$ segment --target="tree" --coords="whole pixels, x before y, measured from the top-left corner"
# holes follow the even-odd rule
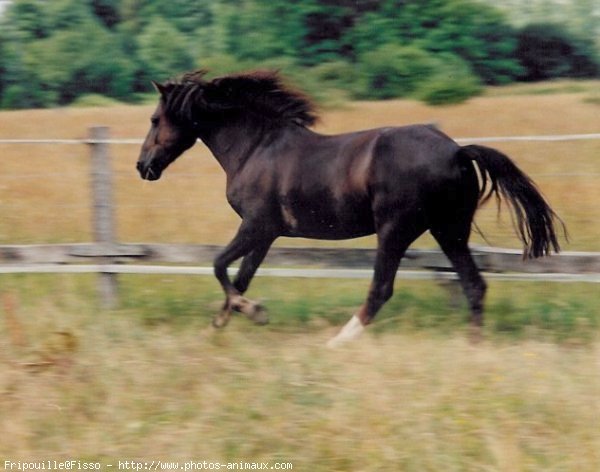
[[[90,5],[94,14],[107,28],[112,29],[121,22],[121,16],[119,10],[121,0],[90,0]]]
[[[44,13],[44,3],[36,0],[18,0],[11,4],[0,21],[0,106],[4,108],[11,108],[43,106],[45,103],[41,96],[41,92],[36,84],[36,77],[30,77],[25,64],[25,57],[28,46],[47,37],[50,32],[47,17]]]
[[[431,55],[425,51],[414,46],[400,47],[394,44],[386,44],[366,53],[360,59],[360,77],[361,89],[358,95],[362,98],[371,98],[384,99],[396,97],[408,96],[416,90],[420,82],[433,74],[436,64]]]
[[[286,56],[296,59],[297,55],[304,33],[302,22],[302,8],[300,3],[296,1],[287,2],[279,0],[241,0],[233,2],[220,4],[215,10],[215,25],[223,52],[228,55],[244,61],[250,61],[260,62],[273,58]]]
[[[516,54],[525,70],[522,76],[524,80],[532,81],[566,77],[597,77],[600,73],[600,63],[594,53],[592,45],[569,33],[558,25],[550,24],[534,24],[523,28],[519,34],[519,40]]]
[[[138,53],[139,58],[143,67],[143,75],[149,80],[151,79],[161,81],[186,71],[193,67],[193,59],[188,52],[187,42],[185,36],[180,32],[169,22],[161,18],[156,18],[144,29],[138,39],[139,46]]]
[[[134,70],[120,50],[117,41],[104,27],[91,19],[83,28],[67,29],[59,31],[47,39],[30,45],[25,56],[26,68],[32,77],[34,71],[39,71],[35,75],[41,89],[47,91],[49,100],[54,103],[65,104],[73,100],[78,96],[85,93],[96,93],[123,99],[128,97],[132,90]]]
[[[421,2],[407,2],[401,9],[396,25],[400,43],[413,42],[426,50],[436,53],[451,53],[459,56],[469,63],[474,72],[482,78],[485,83],[492,84],[505,83],[513,80],[522,72],[514,54],[516,47],[516,31],[508,23],[503,15],[494,8],[467,0],[425,0]]]
[[[13,35],[7,39],[18,40],[23,40],[27,41],[44,38],[49,35],[50,27],[47,16],[44,10],[44,3],[38,0],[17,0],[10,5],[2,19],[3,27],[9,29]]]
[[[140,15],[148,19],[155,18],[163,18],[176,27],[181,32],[187,34],[193,34],[196,30],[209,26],[213,21],[211,4],[216,3],[209,0],[181,0],[155,1],[148,1],[141,5],[141,9],[135,10],[135,15]]]
[[[47,16],[50,31],[55,32],[64,29],[72,29],[86,25],[90,21],[95,19],[88,3],[78,0],[53,0],[50,2],[43,2],[45,5],[43,14]]]
[[[417,89],[429,80],[428,93],[432,100],[458,99],[479,88],[479,83],[499,84],[517,80],[562,76],[598,76],[598,60],[591,41],[584,42],[571,34],[545,27],[517,31],[498,10],[477,0],[299,0],[99,0],[13,0],[0,19],[0,102],[5,106],[49,106],[56,103],[67,103],[80,94],[94,92],[130,100],[135,92],[149,90],[149,79],[162,80],[198,66],[212,65],[219,73],[260,66],[283,67],[287,75],[298,78],[312,90],[319,90],[323,81],[356,96],[388,97],[407,94],[424,97]],[[594,0],[573,0],[579,12],[578,20],[585,32],[597,30],[593,8],[588,18],[581,14]],[[538,7],[542,0],[531,0]],[[525,0],[510,0],[512,5]],[[455,66],[456,74],[447,73]]]
[[[369,12],[364,15],[346,35],[349,43],[353,45],[352,56],[355,59],[386,44],[396,44],[400,45],[407,44],[398,37],[396,26],[396,17],[385,14],[385,9],[373,12]]]

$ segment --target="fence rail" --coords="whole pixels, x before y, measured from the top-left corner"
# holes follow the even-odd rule
[[[86,272],[110,273],[171,274],[209,275],[213,273],[210,265],[222,247],[213,245],[139,243],[78,243],[70,244],[0,245],[0,273],[65,272],[77,273]],[[487,247],[472,247],[473,255],[479,268],[493,278],[497,274],[504,274],[496,278],[508,279],[555,280],[568,279],[597,282],[600,278],[600,253],[588,252],[566,252],[550,257],[525,261],[518,250]],[[339,277],[344,278],[371,277],[376,249],[320,248],[302,247],[292,248],[275,246],[271,249],[265,261],[262,275],[271,275],[285,277]],[[399,272],[399,277],[426,278],[441,278],[440,273],[452,272],[452,265],[440,250],[408,249]]]
[[[600,133],[584,133],[581,134],[541,135],[501,136],[475,137],[461,137],[453,139],[459,144],[472,143],[511,142],[521,142],[525,141],[534,142],[554,142],[565,141],[596,140],[600,139]],[[103,144],[112,145],[139,145],[143,143],[143,138],[119,138],[97,137],[92,137],[81,139],[40,139],[20,138],[16,139],[0,138],[0,144],[32,144],[45,145],[52,144],[75,145],[87,144],[88,145]]]
[[[112,184],[113,175],[109,146],[115,144],[140,144],[142,139],[111,139],[107,127],[91,128],[88,139],[0,139],[0,144],[66,144],[89,145],[91,152],[91,188],[92,224],[95,242],[91,243],[69,244],[0,245],[0,273],[98,273],[98,288],[103,304],[107,307],[113,306],[118,302],[117,274],[161,274],[212,275],[211,263],[221,247],[208,245],[158,244],[152,243],[126,244],[116,241]],[[523,261],[520,251],[500,248],[475,247],[474,256],[480,269],[487,273],[487,277],[512,280],[577,281],[600,283],[600,253],[568,252],[548,258]],[[287,248],[273,247],[258,275],[281,277],[371,278],[375,249]],[[399,278],[421,278],[452,279],[456,277],[449,262],[441,252],[436,250],[409,250],[398,273]],[[563,141],[600,139],[600,133],[586,134],[457,138],[458,143],[526,141]]]

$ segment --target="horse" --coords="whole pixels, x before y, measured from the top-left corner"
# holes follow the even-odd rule
[[[486,285],[474,261],[468,245],[474,215],[478,207],[494,196],[507,202],[512,213],[516,233],[522,242],[524,258],[535,258],[560,251],[556,228],[557,222],[563,223],[544,198],[531,179],[500,151],[480,145],[461,146],[433,125],[412,125],[376,128],[335,135],[323,135],[311,130],[318,118],[314,104],[305,94],[288,85],[276,71],[257,71],[228,75],[208,80],[202,69],[162,83],[152,82],[160,97],[137,162],[140,178],[156,181],[171,163],[200,139],[207,146],[226,174],[226,199],[241,219],[237,235],[214,259],[214,273],[226,296],[222,309],[213,320],[214,327],[225,327],[233,311],[242,313],[258,324],[269,322],[262,305],[243,296],[273,242],[280,236],[333,240],[349,239],[376,234],[377,247],[372,280],[365,302],[328,344],[333,347],[358,337],[393,293],[395,276],[405,251],[420,235],[429,230],[456,271],[470,310],[470,325],[473,333],[481,333]],[[233,282],[228,275],[227,266],[242,257],[242,262]]]

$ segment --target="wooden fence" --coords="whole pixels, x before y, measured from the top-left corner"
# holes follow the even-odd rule
[[[105,307],[114,307],[118,302],[118,273],[212,275],[211,262],[221,247],[208,245],[135,243],[125,244],[116,241],[111,158],[108,145],[118,143],[137,143],[138,140],[111,141],[107,127],[95,127],[90,130],[90,138],[84,141],[68,140],[74,144],[87,143],[91,149],[92,219],[94,242],[73,244],[0,245],[0,273],[98,273],[98,291]],[[523,261],[520,251],[500,248],[474,247],[474,256],[479,267],[490,277],[525,280],[600,282],[600,253],[566,252],[547,258]],[[274,246],[257,275],[284,277],[331,277],[342,278],[371,277],[375,249],[286,248]],[[449,262],[439,250],[408,250],[398,277],[423,278],[456,278]],[[532,140],[547,138],[552,141],[574,139],[599,139],[599,134],[550,137],[477,138],[481,141],[527,139]],[[1,140],[5,142],[24,143],[32,141]]]

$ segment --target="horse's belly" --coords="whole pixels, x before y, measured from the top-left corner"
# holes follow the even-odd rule
[[[375,230],[370,203],[365,199],[349,199],[339,203],[326,195],[321,198],[307,200],[289,198],[282,202],[281,209],[282,218],[285,230],[285,236],[335,240],[340,239],[349,239],[373,234]]]
[[[286,228],[282,235],[288,237],[294,237],[327,240],[340,240],[357,238],[370,235],[375,232],[373,224],[367,225],[336,225],[332,223],[323,222],[319,227],[313,226],[306,226],[294,228]]]

